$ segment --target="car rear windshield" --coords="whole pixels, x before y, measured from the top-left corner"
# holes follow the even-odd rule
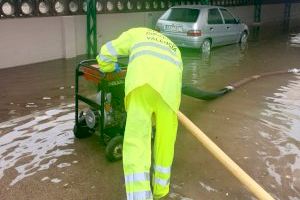
[[[199,15],[200,11],[199,9],[180,8],[179,8],[171,8],[170,12],[162,19],[171,21],[186,22],[196,22],[197,19]]]

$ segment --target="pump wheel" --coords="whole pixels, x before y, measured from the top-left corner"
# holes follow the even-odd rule
[[[106,158],[110,161],[112,162],[117,161],[122,159],[123,141],[123,136],[117,136],[113,138],[108,142],[108,143],[105,150]]]
[[[81,112],[79,116],[78,122],[77,126],[75,123],[73,130],[73,134],[74,132],[75,137],[80,139],[89,137],[93,134],[95,130],[94,129],[90,129],[87,125],[85,119],[84,115],[83,117],[83,112]]]

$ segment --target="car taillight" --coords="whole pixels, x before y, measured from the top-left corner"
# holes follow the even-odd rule
[[[201,36],[201,30],[190,30],[187,32],[187,36],[198,37],[196,36]]]

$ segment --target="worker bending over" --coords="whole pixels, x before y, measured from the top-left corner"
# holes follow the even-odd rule
[[[125,82],[125,108],[127,112],[127,117],[123,147],[123,164],[127,197],[128,200],[144,200],[159,199],[167,195],[169,191],[171,168],[174,155],[174,147],[176,136],[178,123],[176,114],[179,108],[181,96],[182,74],[183,67],[181,58],[181,54],[177,46],[165,36],[153,30],[146,28],[132,28],[122,34],[116,39],[109,42],[102,46],[99,54],[96,58],[101,70],[105,72],[119,71],[120,69],[117,63],[118,56],[129,56],[129,60]],[[153,170],[152,179],[152,192],[150,184],[151,146],[152,116],[155,116],[156,128],[153,151],[154,163],[152,163]]]

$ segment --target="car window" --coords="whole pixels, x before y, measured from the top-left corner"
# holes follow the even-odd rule
[[[188,22],[196,22],[196,21],[198,18],[200,11],[199,9],[180,8],[179,8],[171,8],[171,9],[167,14],[162,17],[162,19],[171,21]]]
[[[208,19],[207,23],[210,24],[223,24],[223,21],[220,13],[218,9],[209,9],[208,14]]]
[[[236,20],[235,19],[230,12],[224,9],[221,9],[221,12],[223,16],[224,20],[226,24],[236,24]]]

